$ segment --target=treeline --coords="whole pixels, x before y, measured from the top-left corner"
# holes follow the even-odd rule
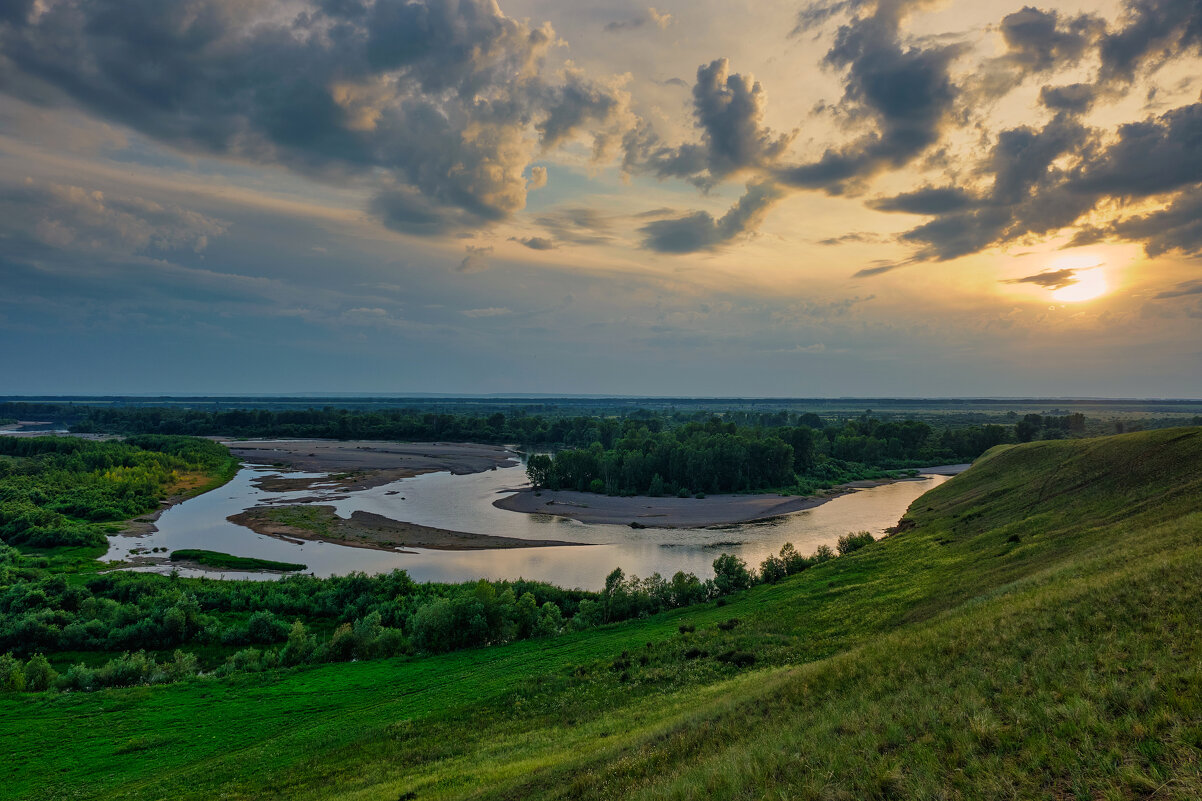
[[[713,563],[715,577],[705,580],[681,571],[668,580],[656,573],[642,580],[614,569],[601,592],[566,590],[541,582],[484,580],[458,585],[414,583],[403,570],[377,576],[360,574],[322,579],[294,575],[275,582],[217,581],[132,573],[97,574],[78,585],[26,563],[13,548],[0,547],[0,690],[92,690],[102,687],[167,682],[199,674],[204,667],[199,654],[225,653],[224,661],[208,669],[219,675],[301,664],[436,653],[538,637],[548,637],[717,599],[761,583],[772,583],[835,557],[837,551],[825,545],[806,558],[788,544],[756,570],[734,555],[722,554]],[[44,654],[94,652],[100,659],[70,665],[61,673]],[[873,542],[871,533],[841,537],[837,550],[841,555]]]
[[[839,483],[886,476],[890,470],[974,459],[994,445],[1015,441],[1012,429],[998,425],[970,426],[939,431],[920,421],[883,421],[866,416],[816,428],[808,425],[743,426],[717,418],[665,430],[653,430],[648,426],[627,426],[622,437],[609,446],[599,440],[586,448],[565,449],[551,454],[536,454],[528,460],[527,474],[535,488],[570,489],[617,495],[682,495],[774,489],[804,494]]]
[[[416,411],[406,409],[359,411],[336,408],[273,411],[265,409],[209,411],[191,409],[106,407],[81,409],[70,430],[81,433],[143,434],[147,433],[179,435],[278,438],[378,439],[402,441],[443,441],[522,444],[541,446],[586,446],[596,441],[609,444],[621,437],[627,425],[650,426],[657,430],[664,425],[664,419],[640,420],[635,423],[615,418],[594,416],[556,417],[498,412],[484,416]]]
[[[167,489],[180,481],[182,473],[214,473],[233,464],[227,448],[204,439],[143,434],[123,441],[92,441],[70,437],[0,437],[0,543],[46,547],[61,545],[105,545],[106,528],[101,524],[125,520],[156,508]]]

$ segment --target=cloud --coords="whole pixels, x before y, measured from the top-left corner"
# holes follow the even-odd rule
[[[1143,243],[1146,254],[1154,257],[1173,250],[1192,255],[1202,251],[1202,187],[1196,186],[1180,194],[1171,204],[1160,210],[1143,215],[1132,216],[1112,223],[1108,231],[1119,238]]]
[[[792,186],[823,190],[836,195],[847,190],[849,184],[885,169],[904,166],[938,141],[958,98],[958,89],[950,77],[950,65],[964,50],[963,45],[908,46],[901,41],[900,25],[908,9],[915,5],[893,0],[879,0],[871,15],[858,15],[839,28],[824,61],[830,66],[847,70],[843,97],[836,108],[857,128],[868,122],[875,130],[842,147],[829,149],[817,161],[780,169],[778,179]],[[837,4],[839,12],[860,8],[860,4]]]
[[[527,189],[532,190],[541,188],[547,185],[548,177],[548,172],[546,167],[536,166],[531,168],[530,173],[530,177],[527,182]]]
[[[775,162],[785,152],[796,133],[776,134],[762,124],[766,99],[762,85],[751,76],[730,72],[728,59],[720,58],[699,67],[692,93],[695,124],[701,131],[701,142],[686,143],[674,148],[663,145],[655,134],[646,128],[628,134],[625,141],[627,171],[648,171],[661,178],[674,177],[686,178],[705,189],[740,171],[761,169]]]
[[[1043,271],[1037,274],[1014,279],[1005,280],[1001,283],[1014,284],[1031,284],[1051,290],[1071,286],[1079,282],[1076,273],[1083,269],[1091,268],[1063,268],[1065,269]]]
[[[1167,299],[1202,294],[1202,279],[1180,283],[1176,288],[1158,293],[1155,297],[1159,299]]]
[[[932,215],[961,210],[974,205],[974,199],[962,189],[955,187],[937,187],[928,185],[919,189],[869,202],[871,208],[881,211]]]
[[[898,261],[880,260],[867,267],[862,268],[853,274],[853,278],[860,278],[871,277],[887,273],[914,263],[913,258],[908,260]]]
[[[1197,51],[1202,43],[1202,6],[1194,0],[1128,0],[1124,5],[1125,25],[1103,36],[1099,44],[1100,67],[1099,78],[1102,82],[1130,82],[1141,67],[1155,68],[1190,51]]]
[[[647,12],[625,20],[613,21],[605,25],[604,30],[611,33],[637,29],[649,24],[653,25],[662,31],[672,24],[673,18],[671,14],[659,12],[655,7],[647,8]]]
[[[597,210],[585,207],[566,207],[536,217],[535,222],[552,234],[555,240],[581,245],[594,245],[608,243],[613,238],[609,233],[612,227],[611,220]]]
[[[631,121],[617,81],[586,79],[578,70],[546,67],[545,54],[557,42],[553,29],[506,17],[492,0],[402,0],[299,2],[284,15],[272,4],[239,0],[192,0],[184,4],[150,0],[75,0],[43,4],[38,14],[0,14],[0,91],[43,105],[72,104],[182,150],[286,167],[308,176],[337,181],[355,177],[377,187],[380,196],[371,208],[399,231],[436,234],[455,228],[479,228],[523,208],[528,187],[523,172],[538,152],[581,134],[593,138],[595,147],[608,147]]]
[[[1004,60],[1024,71],[1043,72],[1077,64],[1105,25],[1099,18],[1084,14],[1062,20],[1057,10],[1045,11],[1027,5],[1020,10],[1007,15],[1001,20],[1000,29],[1008,50]]]
[[[747,185],[746,193],[718,220],[706,211],[698,211],[684,217],[650,222],[638,230],[644,236],[642,244],[644,248],[658,252],[682,254],[712,249],[756,228],[767,212],[784,194],[779,188],[769,183]]]
[[[1059,86],[1045,86],[1040,89],[1040,103],[1056,113],[1061,111],[1079,115],[1089,110],[1098,98],[1098,89],[1093,85],[1081,83]]]
[[[10,237],[58,250],[110,257],[177,251],[203,252],[212,238],[226,233],[229,223],[174,204],[165,204],[132,195],[26,179],[22,184],[0,185],[0,231]]]
[[[491,246],[475,246],[467,245],[466,250],[466,255],[456,268],[458,272],[469,274],[482,272],[490,267],[489,257],[495,249]]]
[[[465,310],[461,312],[464,316],[471,318],[485,318],[509,315],[513,312],[509,308],[503,307],[489,307],[487,308],[482,308]]]
[[[529,237],[523,238],[511,237],[510,240],[515,241],[530,249],[537,250],[550,250],[555,248],[554,242],[550,239],[543,237]]]

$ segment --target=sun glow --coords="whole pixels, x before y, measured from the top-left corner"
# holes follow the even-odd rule
[[[1054,299],[1067,302],[1078,302],[1092,300],[1105,294],[1109,289],[1109,285],[1104,274],[1098,266],[1090,269],[1084,270],[1075,276],[1077,282],[1056,290],[1051,294]]]

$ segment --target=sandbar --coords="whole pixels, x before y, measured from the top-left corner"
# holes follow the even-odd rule
[[[396,520],[374,513],[354,511],[349,519],[336,516],[334,506],[309,504],[298,506],[256,507],[228,517],[229,521],[249,528],[257,533],[290,541],[304,540],[321,541],[342,545],[396,552],[404,547],[440,550],[479,550],[584,545],[580,543],[554,540],[538,540],[486,535],[442,529]]]

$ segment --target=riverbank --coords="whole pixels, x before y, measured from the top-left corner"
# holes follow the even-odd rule
[[[816,507],[832,499],[860,489],[901,481],[921,480],[924,475],[950,476],[966,470],[969,464],[940,466],[922,470],[920,477],[859,481],[840,485],[813,496],[792,496],[776,494],[728,494],[708,495],[703,498],[654,497],[642,496],[622,497],[580,492],[524,489],[493,502],[497,508],[529,514],[545,514],[568,518],[587,524],[629,525],[636,528],[701,528],[752,522],[776,517]]]
[[[460,532],[395,520],[375,513],[356,511],[348,518],[338,517],[333,506],[307,504],[289,506],[257,507],[229,516],[227,520],[261,534],[293,542],[304,541],[318,541],[353,547],[407,553],[403,548],[416,548],[451,551],[508,549],[584,545],[585,543],[550,540],[536,540]]]

